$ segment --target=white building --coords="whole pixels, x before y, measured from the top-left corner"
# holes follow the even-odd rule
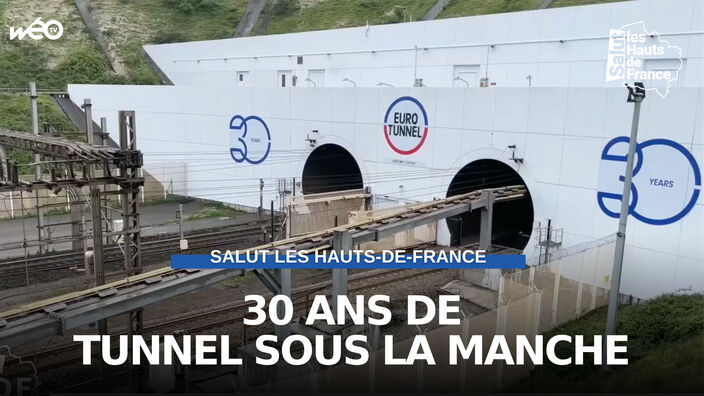
[[[657,1],[653,0],[351,29],[154,46],[146,50],[176,86],[120,86],[70,85],[69,92],[74,101],[92,98],[94,118],[108,117],[109,132],[117,138],[117,110],[136,110],[139,149],[143,151],[148,172],[178,193],[255,207],[259,205],[259,179],[265,179],[264,202],[277,199],[277,180],[296,178],[305,193],[368,186],[375,196],[402,202],[428,200],[482,187],[525,183],[531,198],[497,209],[494,226],[497,242],[523,247],[528,257],[537,255],[535,227],[548,221],[564,231],[563,247],[591,242],[616,231],[624,152],[633,110],[621,81],[605,82],[609,30],[643,20],[645,27],[661,34],[647,40],[666,40],[682,48],[675,58],[646,56],[645,70],[681,70],[669,90],[649,91],[642,109],[633,211],[629,224],[622,291],[644,298],[681,288],[704,289],[704,204],[699,196],[704,155],[704,87],[702,83],[702,57],[704,50],[703,1]],[[607,254],[583,265],[602,285],[609,282],[611,256]],[[438,242],[446,243],[459,232],[440,221]],[[475,219],[465,217],[465,231],[472,233]],[[486,75],[491,83],[485,88],[474,87]],[[413,87],[415,78],[423,79],[423,87]],[[289,85],[293,75],[298,76],[295,88]],[[396,87],[375,87],[379,81]]]
[[[401,87],[413,86],[417,77],[428,87],[478,87],[483,76],[498,87],[576,87],[618,86],[604,82],[609,31],[641,20],[649,32],[658,32],[661,38],[681,48],[684,65],[676,86],[702,87],[704,66],[701,34],[704,30],[704,3],[699,0],[658,0],[653,1],[627,1],[610,4],[572,7],[419,22],[196,42],[145,46],[145,50],[174,84],[250,87],[352,87],[375,87],[380,83]],[[665,69],[679,66],[676,57],[665,56],[646,61],[646,69]]]

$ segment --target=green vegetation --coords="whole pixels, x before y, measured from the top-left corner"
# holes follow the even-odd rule
[[[446,18],[489,14],[520,11],[538,9],[542,3],[542,0],[453,0],[448,5],[439,15],[440,18]]]
[[[28,94],[6,93],[0,92],[0,127],[12,130],[25,131],[31,131],[31,113],[30,100]],[[39,95],[37,107],[38,113],[38,123],[41,132],[45,124],[62,129],[66,135],[74,138],[78,138],[78,130],[55,105],[48,95]],[[27,165],[33,162],[33,158],[31,154],[23,150],[8,148],[6,150],[9,159],[18,164],[20,174],[33,174],[33,168]]]
[[[31,113],[30,100],[28,94],[0,93],[0,127],[14,130],[27,131],[31,131]],[[48,124],[60,127],[66,132],[79,132],[75,127],[54,104],[51,98],[47,95],[40,94],[38,97],[38,122],[41,129],[44,124]]]
[[[114,60],[112,72],[102,52],[88,32],[72,0],[0,0],[0,29],[7,32],[10,26],[28,26],[36,15],[50,15],[64,24],[64,35],[58,40],[9,40],[8,35],[0,35],[0,87],[24,88],[29,81],[35,81],[40,89],[64,89],[67,83],[95,83],[160,84],[160,79],[147,62],[142,46],[149,43],[161,44],[165,43],[228,38],[232,36],[250,0],[109,0],[91,1],[92,12],[98,28],[108,43],[108,51]],[[279,0],[263,12],[271,17],[267,33],[283,33],[400,22],[420,19],[434,4],[437,0]],[[543,0],[452,0],[441,14],[442,18],[516,11],[539,8]],[[607,2],[619,0],[554,0],[550,6],[557,7]]]
[[[64,30],[62,37],[54,41],[45,39],[33,40],[26,38],[22,40],[10,40],[7,34],[0,35],[0,87],[26,88],[29,81],[35,81],[39,89],[64,89],[66,82],[85,81],[86,71],[72,67],[77,56],[83,60],[91,59],[92,72],[88,75],[94,83],[112,82],[112,78],[109,74],[107,65],[98,47],[87,31],[72,0],[55,0],[50,2],[39,0],[3,0],[0,9],[0,30],[7,33],[10,27],[28,27],[37,16],[48,15],[62,23]]]
[[[606,3],[621,1],[624,0],[553,0],[550,5],[549,8],[586,5]]]
[[[195,13],[204,12],[211,12],[217,10],[221,4],[215,2],[211,0],[165,0],[163,1],[166,6],[184,14],[191,15]]]
[[[149,199],[142,203],[142,206],[149,205],[156,205],[172,203],[185,203],[189,201],[189,198],[177,195],[172,195],[168,194],[166,198],[161,197],[159,198]]]
[[[617,368],[614,372],[606,372],[585,358],[585,366],[559,366],[548,364],[535,369],[530,377],[519,383],[511,392],[622,392],[698,392],[704,389],[704,378],[701,374],[704,369],[704,295],[700,294],[684,295],[664,295],[640,305],[622,307],[619,313],[618,334],[627,334],[629,366]],[[560,334],[575,335],[603,334],[605,326],[606,306],[545,334],[545,338]],[[575,349],[563,344],[558,344],[556,354],[562,358],[572,356]]]
[[[226,217],[235,217],[243,213],[242,212],[227,205],[227,204],[219,202],[205,202],[203,208],[197,212],[185,215],[183,220],[188,221],[204,219]]]
[[[419,19],[431,8],[436,0],[410,0],[402,2],[395,0],[350,0],[346,1],[324,0],[317,2],[312,2],[307,6],[302,6],[300,2],[289,0],[282,2],[290,5],[279,6],[274,10],[272,19],[267,30],[267,34],[274,34],[349,27],[371,24],[387,24]]]
[[[147,43],[158,43],[231,38],[247,4],[248,0],[110,0],[92,1],[93,15],[99,29],[106,38],[111,55],[116,61],[112,72],[102,52],[88,32],[72,0],[54,0],[50,2],[38,0],[0,0],[0,28],[7,33],[10,26],[27,26],[33,21],[35,15],[50,15],[64,25],[64,35],[56,41],[44,40],[10,40],[5,33],[0,38],[0,87],[25,88],[30,81],[35,81],[40,89],[65,89],[66,83],[97,83],[160,84],[160,79],[147,63],[141,46]]]
[[[293,0],[280,0],[271,12],[272,18],[267,30],[267,34],[275,34],[328,29],[379,24],[396,23],[411,20],[418,20],[435,4],[436,0],[410,0],[402,2],[395,0],[350,0],[346,1],[330,0],[307,1]],[[544,0],[452,0],[440,14],[438,18],[446,18],[490,14],[538,9]],[[554,0],[549,7],[603,3],[623,0]]]
[[[93,15],[100,30],[107,39],[111,53],[117,61],[114,68],[132,84],[160,84],[160,79],[149,65],[144,55],[142,45],[150,43],[161,44],[165,43],[228,38],[233,36],[238,23],[246,8],[248,0],[103,0],[93,2]]]
[[[57,65],[56,70],[61,86],[64,86],[69,83],[81,84],[94,83],[98,83],[123,82],[116,76],[112,76],[108,74],[108,66],[101,52],[96,51],[93,47],[85,46],[75,48],[69,51],[67,58]]]

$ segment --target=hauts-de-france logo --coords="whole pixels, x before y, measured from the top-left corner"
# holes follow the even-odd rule
[[[415,98],[408,96],[404,96],[395,100],[387,109],[384,119],[384,136],[391,149],[397,153],[403,155],[409,155],[415,153],[420,149],[427,138],[428,134],[428,119],[426,111],[420,101]]]
[[[666,225],[678,221],[688,214],[695,205],[699,196],[702,182],[700,168],[691,152],[675,141],[659,138],[638,143],[636,147],[629,210],[630,215],[642,222],[653,225]],[[615,218],[619,217],[628,147],[630,138],[626,136],[619,136],[608,142],[602,151],[597,198],[599,206],[606,215]]]
[[[647,31],[644,23],[640,21],[622,26],[617,29],[610,29],[606,69],[606,82],[619,81],[627,85],[632,86],[634,82],[643,82],[646,90],[653,90],[663,98],[669,93],[669,89],[678,78],[683,65],[682,50],[679,46],[670,44],[667,40],[662,39],[656,31]]]
[[[233,160],[239,163],[246,162],[252,164],[260,164],[267,158],[271,149],[271,135],[268,127],[264,121],[259,117],[253,116],[244,117],[240,115],[236,115],[231,118],[229,126],[230,132],[230,154]]]
[[[35,394],[35,390],[39,383],[36,367],[33,362],[22,359],[21,357],[13,354],[9,346],[5,345],[0,345],[0,396],[11,395],[18,395],[18,396]],[[9,367],[11,361],[14,366],[11,370]]]

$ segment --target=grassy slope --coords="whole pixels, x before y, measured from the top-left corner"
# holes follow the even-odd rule
[[[20,131],[31,131],[31,120],[30,101],[28,95],[24,94],[8,93],[4,93],[0,92],[0,127]],[[41,132],[45,123],[53,126],[62,128],[69,138],[77,138],[78,130],[55,105],[51,99],[46,95],[39,95],[38,102],[38,123]],[[21,167],[19,170],[21,174],[28,174],[32,173],[32,168],[26,165],[34,161],[29,152],[11,148],[6,148],[8,157]]]
[[[508,391],[521,392],[700,392],[704,389],[704,378],[701,374],[704,370],[704,297],[701,293],[692,295],[662,296],[641,305],[621,308],[617,334],[629,334],[628,349],[629,365],[610,373],[605,372],[585,359],[585,365],[560,367],[549,364],[538,368],[526,379]],[[545,335],[547,337],[558,334],[577,335],[603,334],[605,326],[606,311],[605,307],[556,329]],[[568,357],[574,350],[558,343],[558,357]]]
[[[248,0],[102,0],[93,2],[93,13],[99,28],[107,38],[112,51],[121,63],[119,67],[130,82],[138,84],[159,84],[159,79],[147,64],[142,52],[142,45],[146,43],[158,43],[218,39],[232,37],[237,25],[247,6]]]
[[[36,81],[39,89],[62,89],[68,81],[110,82],[111,78],[107,73],[108,68],[99,49],[87,32],[77,11],[71,0],[5,0],[0,2],[0,29],[3,33],[0,38],[0,87],[13,87],[26,88],[28,81]],[[42,16],[44,20],[55,19],[61,22],[64,28],[62,37],[54,41],[44,39],[35,41],[27,37],[22,40],[9,40],[9,26],[26,27],[38,16]]]
[[[29,81],[35,81],[40,89],[64,89],[67,83],[111,83],[160,84],[159,78],[146,62],[142,52],[142,44],[215,39],[231,37],[247,5],[248,0],[95,0],[91,1],[95,20],[108,41],[112,53],[118,61],[116,67],[118,74],[110,73],[100,50],[89,35],[72,0],[0,0],[0,30],[7,32],[10,26],[27,26],[38,16],[58,20],[64,25],[64,35],[57,41],[9,40],[7,34],[0,35],[0,87],[25,88]],[[400,22],[409,18],[417,20],[434,4],[435,0],[315,0],[280,0],[267,33],[281,33],[375,24]],[[536,8],[542,0],[453,0],[439,17],[464,16]],[[0,126],[29,131],[29,115],[26,96],[2,94],[0,98]],[[45,98],[40,100],[40,123],[62,124],[66,132],[75,130]],[[553,6],[601,2],[613,0],[554,0]],[[29,157],[17,151],[10,154],[18,163],[26,163]],[[50,121],[41,120],[43,110]]]
[[[362,26],[367,23],[372,24],[395,23],[404,21],[403,11],[395,11],[394,6],[402,5],[406,7],[406,21],[411,15],[415,21],[423,16],[434,4],[436,0],[410,0],[402,2],[395,0],[328,0],[310,1],[304,3],[289,0],[280,0],[292,4],[275,11],[267,31],[268,34],[274,34],[358,26]],[[439,18],[446,18],[509,12],[537,9],[542,5],[542,0],[451,0],[444,10],[440,13]],[[554,0],[549,7],[556,7],[602,3],[623,0]]]
[[[542,4],[542,0],[452,0],[439,16],[441,18],[446,18],[466,16],[490,14],[506,12],[522,11],[526,10],[537,9]]]
[[[109,42],[111,51],[118,60],[116,67],[118,74],[111,74],[100,50],[89,34],[72,0],[0,0],[1,30],[7,32],[10,26],[28,26],[37,15],[59,20],[64,26],[64,35],[56,41],[42,40],[36,41],[28,39],[10,41],[4,33],[0,38],[0,87],[25,87],[28,81],[36,81],[40,88],[64,89],[66,83],[111,83],[160,84],[158,77],[148,65],[142,53],[142,44],[157,42],[204,40],[231,37],[247,4],[247,0],[92,0],[94,19]],[[190,10],[190,4],[203,4]]]
[[[64,26],[64,36],[57,41],[41,40],[9,41],[6,34],[0,36],[0,87],[25,87],[28,81],[36,81],[39,87],[62,89],[66,83],[112,83],[159,84],[159,78],[148,65],[142,53],[142,44],[215,39],[231,37],[247,5],[247,0],[91,0],[95,20],[108,41],[113,56],[117,59],[116,74],[108,72],[107,64],[85,28],[72,0],[0,0],[1,30],[7,32],[10,26],[26,26],[38,15],[59,20]],[[313,0],[279,0],[279,5],[272,10],[274,14],[267,33],[282,33],[376,24],[401,22],[410,18],[417,20],[434,4],[436,0]],[[452,0],[439,17],[442,18],[535,9],[543,0]],[[615,0],[554,0],[550,7],[606,2]]]
[[[550,8],[585,5],[595,4],[615,2],[620,1],[625,1],[623,0],[553,0],[548,8]]]
[[[410,0],[402,2],[395,0],[349,0],[345,1],[331,0],[324,0],[304,7],[296,6],[274,13],[270,24],[267,33],[272,34],[361,26],[367,24],[378,24],[402,22],[404,18],[416,20],[423,16],[435,2],[435,0]],[[404,17],[404,9],[394,7],[401,4],[406,8]]]

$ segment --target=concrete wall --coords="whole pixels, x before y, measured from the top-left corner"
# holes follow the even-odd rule
[[[618,179],[623,163],[601,160],[605,146],[616,137],[629,134],[633,105],[626,102],[624,89],[508,88],[485,89],[431,88],[348,89],[334,88],[311,90],[269,88],[233,90],[226,87],[174,86],[170,87],[70,85],[69,91],[73,100],[92,99],[95,119],[106,116],[110,131],[117,131],[117,109],[136,110],[138,147],[144,152],[145,168],[158,180],[166,165],[176,163],[183,174],[183,191],[175,187],[174,193],[256,207],[259,203],[259,178],[265,179],[264,201],[277,200],[276,179],[296,177],[300,181],[307,156],[314,149],[306,139],[312,130],[319,130],[316,146],[333,142],[347,149],[358,162],[366,188],[379,195],[421,201],[446,196],[450,181],[460,168],[478,159],[494,159],[513,167],[526,183],[533,200],[536,225],[552,219],[553,227],[564,229],[563,248],[615,233],[618,221],[604,212],[619,201],[604,199],[604,209],[598,203],[597,192],[620,193]],[[666,225],[657,225],[632,217],[629,224],[623,292],[641,297],[690,286],[698,290],[704,289],[704,209],[693,171],[683,155],[666,147],[658,152],[654,146],[642,149],[642,174],[637,177],[640,215],[658,218],[663,212],[676,213],[694,196],[694,202],[686,214]],[[689,88],[673,89],[666,99],[651,94],[644,102],[638,142],[666,138],[687,152],[698,167],[704,164],[704,89]],[[428,134],[416,152],[405,156],[394,151],[385,139],[384,118],[391,104],[401,97],[412,96],[422,105],[428,117]],[[271,146],[264,157],[266,131],[257,120],[249,119],[247,140],[253,139],[248,156],[260,163],[247,163],[239,154],[231,155],[230,148],[239,147],[242,130],[229,129],[234,115],[258,117],[268,128]],[[675,182],[676,189],[653,185],[647,181],[654,176]],[[535,232],[524,252],[530,257],[537,255]],[[442,243],[449,239],[446,226],[441,221],[437,236]],[[624,144],[615,144],[609,154],[614,155]],[[510,160],[513,156],[524,159],[522,164]]]
[[[332,228],[338,226],[348,224],[348,213],[365,208],[365,199],[364,190],[348,190],[343,192],[336,192],[302,195],[288,197],[286,206],[287,236],[292,237]]]
[[[364,250],[371,250],[375,251],[404,249],[426,243],[434,243],[437,239],[437,227],[438,223],[430,223],[383,238],[378,241],[367,242],[359,245],[359,249]],[[376,217],[385,216],[405,211],[404,205],[400,205],[395,207],[380,208],[378,209],[353,211],[349,212],[349,223],[354,224],[368,221]]]
[[[524,87],[529,85],[528,74],[533,87],[616,87],[622,85],[617,81],[606,83],[604,77],[608,48],[609,31],[641,20],[648,31],[657,31],[662,39],[682,48],[683,68],[674,86],[691,87],[704,85],[704,2],[697,0],[645,0],[469,17],[397,24],[207,41],[146,46],[145,50],[175,84],[194,84],[227,86],[280,87],[279,71],[288,71],[287,87],[291,85],[290,76],[297,75],[297,87],[314,86],[306,78],[317,81],[317,86],[338,87],[351,87],[353,83],[342,81],[346,78],[354,81],[358,87],[374,87],[381,82],[397,86],[413,86],[415,78],[422,78],[425,85],[432,87],[466,86],[464,82],[453,79],[460,73],[473,86],[478,86],[481,77],[487,77],[499,87]],[[237,72],[249,72],[243,82],[238,82]]]

